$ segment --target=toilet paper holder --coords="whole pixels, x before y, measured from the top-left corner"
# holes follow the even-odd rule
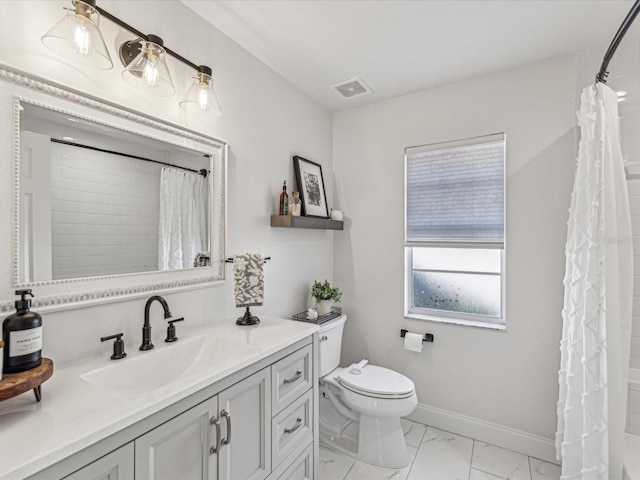
[[[424,342],[433,342],[434,340],[434,335],[429,333],[425,333],[422,340]],[[404,338],[405,336],[408,332],[409,331],[405,329],[401,329],[400,333],[400,337]]]

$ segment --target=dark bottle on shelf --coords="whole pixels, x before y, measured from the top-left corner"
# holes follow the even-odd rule
[[[284,183],[281,194],[280,193],[279,210],[279,215],[287,215],[288,213],[288,195],[286,189],[286,181],[285,179]]]

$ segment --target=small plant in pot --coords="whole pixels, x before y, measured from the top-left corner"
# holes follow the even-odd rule
[[[331,303],[333,302],[337,303],[341,301],[342,293],[338,288],[333,288],[327,280],[323,282],[314,281],[311,291],[311,296],[316,299],[316,309],[319,316],[327,314],[331,311]]]

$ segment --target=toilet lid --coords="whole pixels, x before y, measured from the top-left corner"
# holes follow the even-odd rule
[[[336,379],[344,385],[366,393],[377,395],[403,395],[412,393],[415,387],[413,382],[408,378],[401,374],[392,370],[377,366],[367,364],[362,369],[360,374],[354,374],[349,369],[345,369]]]

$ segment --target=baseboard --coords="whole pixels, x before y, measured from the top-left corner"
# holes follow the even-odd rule
[[[475,439],[490,444],[518,452],[536,458],[553,463],[558,463],[555,457],[555,446],[552,440],[497,424],[423,404],[418,404],[417,408],[407,418],[414,421],[457,434]]]

